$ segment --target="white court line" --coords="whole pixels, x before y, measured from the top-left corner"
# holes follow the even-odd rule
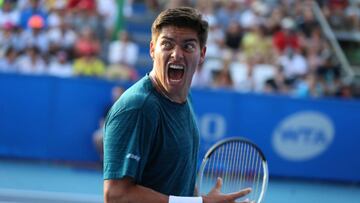
[[[56,202],[79,202],[98,203],[103,202],[103,195],[81,194],[72,193],[56,192],[39,191],[31,190],[8,189],[7,189],[0,188],[0,203],[11,202]]]

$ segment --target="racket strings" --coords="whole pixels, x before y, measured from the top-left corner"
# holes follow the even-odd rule
[[[200,188],[202,194],[207,194],[214,186],[218,177],[222,177],[223,181],[221,192],[228,193],[236,192],[247,187],[251,187],[252,191],[247,198],[254,200],[258,200],[261,194],[264,174],[263,167],[263,160],[258,150],[248,143],[244,142],[230,142],[222,145],[209,156],[203,169],[202,188]]]
[[[237,157],[238,153],[236,153],[237,148],[239,147],[238,144],[239,143],[233,143],[234,147],[234,151],[232,152],[234,155],[232,167],[232,172],[230,178],[230,180],[234,180],[236,177],[237,161],[238,161]],[[230,184],[230,189],[231,191],[235,189],[236,187],[236,185],[234,181],[231,181]]]
[[[228,149],[227,151],[227,164],[225,166],[226,169],[224,175],[224,182],[229,183],[231,179],[231,169],[233,158],[229,156],[228,155],[233,153],[233,148],[232,143],[229,143],[227,149]],[[224,190],[226,191],[230,189],[230,184],[225,184],[223,187]]]

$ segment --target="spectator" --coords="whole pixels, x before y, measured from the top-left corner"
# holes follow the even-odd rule
[[[2,56],[6,49],[10,47],[12,47],[18,50],[17,47],[18,41],[18,37],[16,34],[15,29],[16,29],[15,25],[10,22],[6,22],[1,28],[3,29],[0,29],[0,56]]]
[[[46,67],[45,62],[42,58],[40,54],[40,49],[35,46],[29,46],[26,50],[26,51],[25,55],[19,57],[18,64],[19,62],[19,73],[28,74],[37,74],[35,75],[41,74],[45,74],[46,70]]]
[[[341,78],[341,70],[339,66],[334,63],[332,55],[328,55],[325,59],[323,65],[319,66],[317,70],[318,79],[323,82],[325,86],[324,90],[324,94],[330,96],[336,95],[342,85]]]
[[[40,4],[40,0],[29,0],[29,5],[25,5],[27,6],[22,10],[20,12],[20,26],[22,29],[26,29],[29,28],[29,21],[32,16],[37,15],[35,16],[40,16],[43,20],[43,27],[47,27],[47,11],[44,10],[44,8],[42,8]]]
[[[110,64],[122,64],[130,67],[134,67],[138,57],[139,52],[139,48],[138,45],[131,40],[129,34],[125,31],[123,31],[119,33],[119,35],[118,40],[115,41],[110,44],[109,50],[109,54],[108,59]]]
[[[207,43],[207,48],[206,55],[208,58],[210,57],[214,58],[219,57],[221,58],[221,53],[224,46],[224,31],[221,26],[215,14],[214,2],[213,1],[203,0],[198,0],[196,6],[202,14],[204,19],[208,20],[209,27]]]
[[[302,35],[303,35],[307,38],[311,38],[312,32],[313,34],[314,29],[319,29],[319,24],[316,20],[310,6],[308,6],[302,9],[302,16],[300,20],[299,18],[299,22],[297,22],[299,30],[301,31]]]
[[[270,15],[264,24],[265,27],[266,25],[266,29],[270,31],[271,34],[278,32],[281,28],[281,22],[284,17],[284,9],[283,11],[282,7],[278,6],[273,9]]]
[[[286,79],[283,73],[283,67],[279,66],[275,69],[275,73],[274,77],[270,78],[265,81],[264,89],[263,92],[266,93],[267,93],[288,94],[290,90],[291,86],[291,80]]]
[[[83,30],[87,29],[91,30],[93,41],[98,41],[96,55],[100,57],[104,61],[108,60],[106,57],[107,55],[109,39],[110,35],[108,35],[105,25],[100,13],[99,14],[96,0],[70,0],[68,3],[72,11],[70,16],[71,20],[71,25],[74,30],[78,33],[83,33]]]
[[[84,50],[83,56],[79,58],[75,59],[73,66],[74,71],[75,75],[84,76],[97,76],[99,77],[104,75],[105,73],[105,64],[99,59],[96,56],[92,49],[88,49],[90,50]]]
[[[3,3],[2,7],[0,11],[0,27],[4,27],[5,23],[6,24],[18,25],[19,21],[20,14],[18,10],[14,9],[15,5],[14,6],[15,2],[12,0],[4,0]]]
[[[76,10],[84,8],[91,10],[95,10],[96,8],[96,1],[94,0],[67,0],[67,9],[73,10],[77,11]]]
[[[197,8],[202,14],[205,19],[207,19],[209,24],[212,24],[212,22],[217,22],[216,16],[214,10],[214,1],[202,0],[197,0],[196,2],[196,6]]]
[[[243,29],[247,31],[247,30],[256,25],[258,25],[263,22],[260,21],[262,21],[259,15],[258,14],[257,10],[256,10],[259,4],[258,3],[257,5],[255,0],[252,4],[253,5],[247,5],[246,3],[242,3],[242,4],[244,7],[243,11],[241,13],[239,21],[240,25]]]
[[[284,73],[286,78],[289,79],[295,79],[304,75],[308,72],[308,65],[305,57],[298,53],[294,50],[290,48],[288,48],[284,53],[284,54],[279,57],[279,63],[284,69]]]
[[[285,50],[290,48],[295,51],[298,51],[300,47],[299,41],[299,37],[296,31],[295,30],[295,22],[291,18],[287,17],[281,21],[281,30],[275,33],[273,37],[273,43],[278,55],[282,55],[283,54]]]
[[[71,16],[72,22],[71,20],[71,25],[75,30],[77,32],[81,32],[85,29],[89,29],[93,31],[94,37],[100,40],[106,39],[106,31],[102,22],[99,14],[97,11],[97,7],[95,0],[77,0],[78,2],[76,5],[75,9],[72,10]]]
[[[49,15],[47,20],[48,22],[49,28],[59,27],[60,24],[62,19],[67,19],[68,22],[71,19],[68,19],[69,15],[67,10],[66,9],[66,0],[57,0],[51,5],[49,5]]]
[[[212,87],[218,89],[233,89],[233,80],[230,71],[230,66],[231,60],[224,60],[222,69],[217,70],[213,70],[212,76],[213,74],[213,80]]]
[[[257,63],[273,63],[274,61],[274,56],[272,52],[273,48],[271,40],[271,38],[265,35],[265,27],[260,25],[255,25],[243,36],[241,47],[246,59],[251,58],[256,58],[258,59]]]
[[[13,47],[9,46],[11,47],[7,47],[4,57],[1,57],[0,60],[0,72],[11,73],[13,73],[18,72],[19,68],[18,64],[16,58],[17,60],[17,54],[16,50]]]
[[[50,61],[48,73],[51,75],[61,77],[69,77],[73,75],[73,68],[71,64],[69,63],[68,59],[68,55],[66,51],[59,51],[56,53],[56,57],[52,58],[51,63]]]
[[[116,22],[117,14],[118,16],[117,4],[115,0],[97,0],[97,6],[99,16],[100,14],[100,18],[101,18],[107,33],[107,36],[111,36],[112,31],[113,33],[113,28]],[[124,10],[125,12],[125,8],[127,4],[127,3],[125,3],[123,11]]]
[[[45,22],[43,18],[39,15],[34,15],[29,19],[28,24],[29,30],[25,30],[22,34],[21,38],[24,48],[36,46],[40,50],[42,54],[46,54],[48,50],[49,46],[49,43],[48,36],[44,29],[45,27]]]
[[[243,36],[243,32],[238,22],[234,21],[231,21],[225,33],[225,45],[231,50],[235,53],[239,50],[240,45],[242,41]]]
[[[207,50],[206,54],[207,58],[222,58],[222,57],[224,50],[223,50],[225,46],[225,40],[224,42],[225,37],[224,32],[219,25],[216,19],[211,17],[208,20],[209,26],[209,30],[207,42]]]
[[[349,20],[349,26],[350,30],[352,30],[359,31],[360,27],[360,3],[359,1],[355,1],[348,6],[345,11],[345,15],[348,22]]]
[[[49,48],[51,53],[55,53],[60,50],[66,50],[68,53],[73,54],[74,50],[75,43],[77,39],[77,34],[72,30],[64,17],[62,17],[58,20],[60,20],[59,25],[51,28],[48,32],[49,42]],[[69,55],[68,58],[70,57]]]
[[[314,49],[309,49],[303,53],[306,59],[308,66],[308,72],[316,72],[319,66],[321,66],[323,64],[323,60],[320,54]]]
[[[329,10],[328,20],[333,29],[338,30],[343,30],[347,29],[347,25],[346,16],[344,12],[342,12],[346,9],[347,5],[347,0],[329,0],[327,6]]]
[[[235,63],[233,67],[232,68],[233,73],[237,73],[236,75],[234,74],[234,87],[236,91],[243,92],[250,92],[255,91],[256,85],[254,74],[255,64],[256,66],[255,60],[251,58],[247,58],[246,63]]]
[[[81,57],[86,55],[90,52],[95,55],[99,55],[100,49],[100,43],[99,41],[94,34],[90,27],[84,27],[80,34],[75,43],[75,53],[76,57]]]
[[[324,90],[323,84],[317,80],[317,75],[314,73],[309,73],[305,75],[297,82],[295,86],[294,92],[294,96],[297,97],[303,97],[301,98],[308,97],[319,97],[323,96]]]
[[[231,22],[239,22],[240,16],[241,15],[239,11],[239,4],[237,1],[233,0],[228,0],[230,1],[225,1],[217,11],[216,13],[217,21],[222,23],[219,25],[221,26],[223,30],[227,30],[230,25]]]
[[[300,38],[301,49],[302,49],[306,51],[312,50],[315,52],[319,53],[325,48],[324,37],[321,32],[321,28],[317,27],[312,29],[309,36],[302,35]]]
[[[311,0],[302,1],[284,0],[250,0],[210,1],[204,0],[186,1],[145,0],[150,4],[154,5],[155,11],[167,5],[173,7],[177,4],[195,4],[209,23],[209,29],[207,45],[207,61],[194,73],[193,87],[211,87],[214,78],[217,84],[223,83],[226,75],[222,69],[224,60],[231,60],[230,64],[229,73],[236,90],[247,91],[258,91],[258,73],[261,66],[270,66],[278,62],[285,68],[281,71],[275,72],[275,76],[265,82],[264,91],[281,93],[290,92],[289,88],[299,88],[308,84],[311,79],[310,73],[316,73],[315,77],[323,86],[323,95],[346,95],[347,90],[352,88],[341,81],[340,66],[333,71],[326,55],[330,50],[310,6]],[[23,71],[24,58],[28,57],[28,47],[37,47],[42,54],[38,54],[42,61],[50,59],[48,67],[68,66],[76,58],[82,59],[89,58],[95,59],[103,65],[108,64],[106,74],[102,73],[98,74],[93,73],[88,75],[105,76],[112,79],[138,80],[138,73],[135,67],[139,53],[139,45],[131,43],[124,37],[125,44],[120,39],[114,42],[110,42],[110,35],[117,11],[116,0],[60,0],[56,1],[36,0],[4,0],[0,12],[0,58],[1,64],[5,63],[7,57],[16,61],[10,63],[11,68],[1,71]],[[321,4],[329,23],[340,29],[348,28],[355,32],[360,26],[360,4],[354,1],[328,0],[324,1],[318,0]],[[49,74],[71,76],[71,71],[59,68],[49,68]],[[245,61],[249,59],[254,60],[252,70]],[[134,0],[126,0],[125,4],[130,5],[139,2]],[[105,66],[97,70],[105,70]],[[121,54],[126,52],[126,58]],[[213,71],[217,77],[212,77]],[[10,46],[12,51],[8,53]],[[78,66],[80,60],[76,60]],[[27,53],[22,56],[22,52]],[[344,89],[343,94],[340,89]]]
[[[135,68],[135,64],[138,58],[139,50],[138,45],[131,40],[128,33],[125,31],[119,32],[119,39],[111,43],[109,47],[109,52],[108,58],[110,65],[107,72],[107,76],[111,79],[117,79],[130,80],[134,81],[138,79],[138,74]]]

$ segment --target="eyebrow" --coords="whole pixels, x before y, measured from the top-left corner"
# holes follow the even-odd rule
[[[182,42],[188,43],[186,42],[197,42],[199,41],[195,38],[189,38],[191,39],[186,39]],[[165,39],[171,41],[177,41],[175,39],[170,37],[164,36],[163,36],[160,38]]]

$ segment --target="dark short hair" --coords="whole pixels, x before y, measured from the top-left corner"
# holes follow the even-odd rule
[[[188,28],[192,29],[197,32],[198,37],[201,48],[205,46],[207,40],[208,30],[208,21],[204,20],[200,12],[194,8],[188,7],[177,7],[179,8],[167,9],[160,13],[153,23],[151,28],[152,36],[152,40],[157,39],[157,38],[163,27],[169,26],[173,26],[183,28]]]

